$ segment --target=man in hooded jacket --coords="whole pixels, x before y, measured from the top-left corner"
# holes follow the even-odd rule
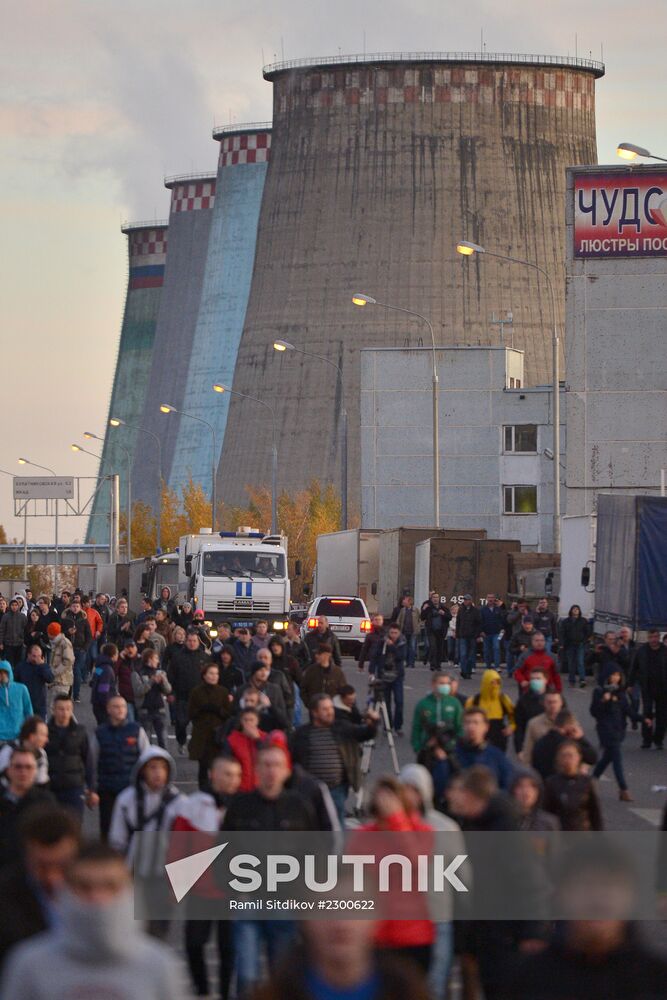
[[[18,736],[24,721],[33,714],[33,710],[28,690],[25,685],[14,681],[12,666],[7,660],[0,660],[0,741],[15,740]]]

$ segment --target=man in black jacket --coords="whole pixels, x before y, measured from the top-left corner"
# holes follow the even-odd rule
[[[37,763],[33,750],[16,747],[12,752],[9,764],[6,770],[6,784],[0,785],[0,868],[15,863],[19,847],[16,829],[21,816],[25,810],[41,805],[55,805],[55,800],[51,793],[35,784],[37,773]]]
[[[432,593],[428,601],[422,607],[420,616],[425,626],[428,642],[428,652],[430,669],[435,671],[440,669],[444,656],[448,627],[453,615],[447,606],[441,605],[440,596],[436,593]]]
[[[574,740],[579,746],[584,764],[591,766],[597,762],[598,755],[593,747],[585,738],[581,726],[571,711],[564,709],[556,717],[554,727],[536,742],[533,751],[531,765],[541,776],[545,780],[555,773],[555,762],[557,750],[561,743],[567,740]]]
[[[653,743],[658,749],[663,749],[667,723],[667,648],[660,641],[660,632],[652,628],[648,633],[647,642],[638,648],[634,659],[630,682],[630,686],[638,684],[641,692],[642,738],[641,749],[650,749]]]
[[[90,808],[98,804],[99,798],[91,789],[95,788],[94,760],[85,727],[74,720],[72,699],[67,694],[58,694],[54,700],[52,716],[48,723],[49,737],[46,749],[49,765],[50,788],[61,805],[74,811],[81,821],[83,816],[84,800]]]
[[[18,822],[17,831],[21,846],[12,866],[0,874],[0,968],[11,949],[20,942],[46,930],[57,921],[55,902],[64,883],[65,872],[78,852],[80,839],[79,825],[72,815],[58,808],[41,807],[27,812]]]
[[[184,755],[187,738],[188,715],[187,706],[191,691],[200,684],[203,667],[212,662],[210,654],[202,648],[197,632],[187,632],[184,646],[173,654],[170,660],[168,671],[168,678],[175,701],[173,715],[179,754]]]
[[[323,782],[328,788],[337,810],[341,824],[344,825],[345,806],[350,787],[356,791],[361,785],[361,773],[359,744],[374,737],[379,716],[377,712],[369,709],[366,713],[366,724],[356,725],[336,717],[333,700],[328,695],[320,694],[314,697],[309,705],[311,723],[299,727],[294,734],[291,746],[294,761],[300,764],[315,778]]]
[[[61,626],[63,634],[69,639],[72,644],[75,658],[74,667],[73,697],[75,702],[79,701],[80,688],[85,677],[87,654],[93,638],[87,615],[81,606],[80,600],[76,595],[71,601],[69,608],[61,615]]]
[[[333,659],[335,665],[340,667],[342,664],[340,645],[337,637],[330,628],[327,617],[319,614],[317,627],[307,634],[304,641],[309,653],[311,661],[314,659],[314,655],[321,643],[326,643],[331,646]]]
[[[466,594],[456,617],[456,637],[459,641],[459,649],[461,676],[466,679],[470,678],[474,671],[476,659],[477,638],[482,630],[481,616],[478,608],[473,605],[471,594]]]
[[[20,661],[23,648],[24,636],[27,620],[26,616],[19,610],[19,601],[14,597],[9,603],[9,607],[0,620],[0,651],[2,658],[6,660],[15,668]]]
[[[384,617],[380,614],[373,614],[371,621],[371,630],[364,640],[358,656],[358,670],[363,672],[366,662],[369,662],[369,668],[376,654],[378,647],[381,647],[385,640],[387,635],[387,631],[384,625]],[[334,660],[339,665],[341,664]]]

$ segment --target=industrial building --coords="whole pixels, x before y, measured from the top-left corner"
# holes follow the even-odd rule
[[[212,214],[202,291],[182,401],[183,411],[205,420],[215,429],[216,449],[213,455],[211,433],[187,418],[180,421],[169,476],[169,485],[180,495],[182,486],[191,478],[210,494],[213,469],[217,469],[225,430],[230,394],[213,395],[213,383],[232,387],[236,358],[246,312],[255,255],[258,220],[271,148],[271,127],[264,123],[215,129],[212,136],[220,143],[215,202]],[[252,415],[253,422],[261,425],[263,414],[255,408]]]
[[[132,479],[133,497],[157,508],[160,476],[168,482],[181,416],[176,412],[165,414],[160,411],[160,404],[168,404],[181,412],[185,392],[202,291],[215,196],[216,178],[213,173],[174,177],[166,180],[165,185],[171,192],[169,224],[169,256],[166,268],[143,411],[139,422],[143,432],[137,435]],[[146,431],[158,436],[161,443],[161,455],[152,436]],[[202,433],[196,425],[190,428],[193,438]]]
[[[103,476],[118,472],[122,477],[121,506],[126,510],[127,498],[128,454],[132,463],[138,436],[133,427],[139,423],[143,413],[165,271],[168,227],[166,222],[126,224],[121,230],[127,237],[128,261],[128,282],[114,378],[108,415],[119,418],[134,426],[114,429],[107,429],[98,475]],[[109,492],[104,488],[95,497],[88,525],[87,541],[106,539],[108,535]]]
[[[485,529],[490,539],[519,539],[526,550],[552,551],[554,476],[551,386],[524,386],[525,355],[520,350],[497,347],[456,347],[437,349],[436,360],[441,389],[439,394],[441,527],[453,529]],[[432,351],[428,349],[361,349],[361,528],[433,525]],[[561,453],[565,455],[565,427],[561,423]]]
[[[640,165],[568,170],[566,210],[567,232],[567,414],[568,436],[566,505],[567,515],[595,514],[598,492],[655,493],[661,489],[661,470],[667,470],[667,356],[664,348],[667,325],[667,200],[667,169]]]
[[[351,514],[361,511],[360,354],[361,348],[418,346],[431,341],[427,323],[378,306],[354,307],[351,294],[360,290],[384,303],[417,312],[432,322],[436,345],[498,343],[491,315],[513,312],[513,346],[524,352],[526,383],[543,384],[550,375],[552,315],[548,287],[533,270],[489,258],[464,261],[455,254],[456,241],[466,238],[494,250],[532,260],[553,274],[558,325],[563,324],[565,231],[563,223],[566,166],[596,163],[595,82],[604,72],[603,65],[583,58],[484,54],[393,54],[294,61],[266,68],[263,75],[273,86],[273,138],[259,222],[254,270],[233,389],[262,399],[276,409],[280,434],[280,489],[297,489],[315,478],[340,483],[342,408],[349,414],[349,497]],[[218,476],[218,495],[232,504],[245,501],[244,485],[269,483],[270,427],[260,424],[248,435],[249,422],[257,419],[246,400],[232,397]],[[278,355],[272,347],[276,338],[330,362],[288,350]]]

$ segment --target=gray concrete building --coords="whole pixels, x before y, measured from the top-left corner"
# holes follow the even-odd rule
[[[606,167],[568,170],[566,211],[567,231],[566,361],[568,446],[565,506],[568,515],[595,514],[598,492],[658,493],[661,469],[667,469],[667,223],[664,212],[667,189],[667,170],[660,167]]]
[[[485,528],[491,538],[519,539],[527,549],[551,551],[553,535],[553,460],[548,457],[552,446],[551,391],[549,386],[524,387],[524,352],[506,347],[452,347],[436,349],[440,385],[440,495],[442,528]],[[430,349],[373,348],[361,350],[361,487],[363,528],[390,528],[408,524],[417,526],[433,524],[432,451],[432,353]],[[561,425],[561,453],[565,455],[565,431]]]

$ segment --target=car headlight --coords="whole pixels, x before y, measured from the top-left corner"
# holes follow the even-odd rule
[[[209,634],[211,638],[215,638],[219,635],[217,629],[209,629]]]
[[[282,621],[273,621],[272,626],[274,631],[283,631],[286,627],[286,622]]]

